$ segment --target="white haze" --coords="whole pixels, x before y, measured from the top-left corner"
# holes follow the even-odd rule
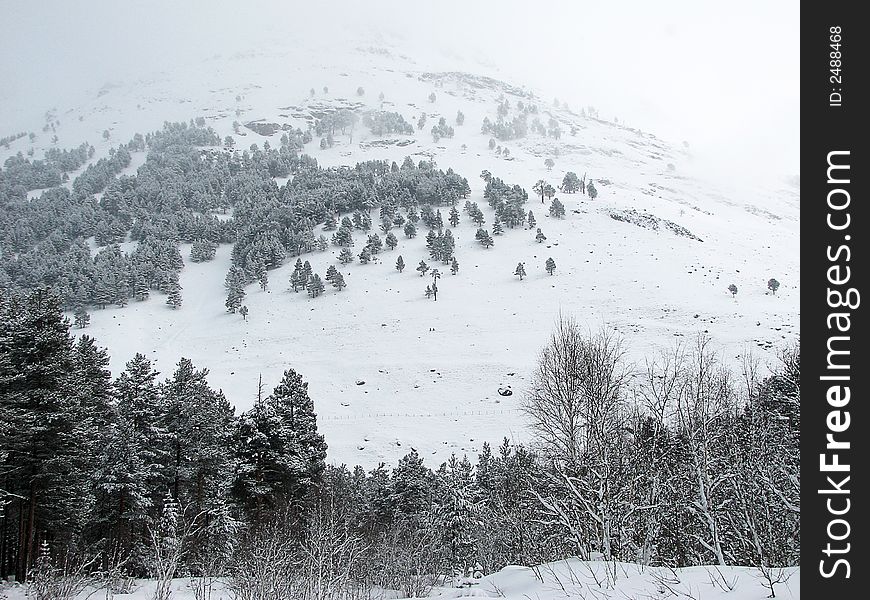
[[[77,2],[0,0],[0,21],[4,23],[0,44],[0,135],[39,126],[38,117],[49,107],[70,105],[111,81],[127,81],[213,56],[310,42],[325,46],[344,37],[391,44],[411,56],[427,56],[426,67],[482,72],[542,91],[577,108],[593,105],[605,119],[614,119],[676,142],[689,141],[696,171],[717,179],[772,183],[799,172],[799,8],[794,2],[737,0],[725,4],[684,0],[613,2],[565,1],[520,2],[512,0],[368,1],[255,2],[251,1],[89,1]]]

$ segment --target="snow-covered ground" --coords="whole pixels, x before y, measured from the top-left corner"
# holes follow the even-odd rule
[[[517,405],[539,352],[561,311],[589,325],[613,327],[625,336],[633,361],[706,331],[732,362],[751,349],[771,363],[776,349],[799,336],[799,189],[785,185],[749,189],[736,173],[731,188],[694,179],[691,151],[622,125],[581,116],[579,107],[553,109],[549,95],[536,91],[543,124],[551,115],[563,124],[560,141],[535,135],[502,144],[510,149],[509,161],[490,150],[479,126],[485,116],[495,120],[497,100],[502,93],[514,107],[519,99],[497,83],[454,75],[430,76],[445,64],[436,57],[407,57],[398,48],[331,39],[329,51],[313,46],[220,57],[153,76],[137,75],[95,91],[86,103],[56,107],[58,146],[66,149],[87,140],[97,148],[95,160],[136,133],[158,129],[163,122],[204,116],[222,137],[233,134],[238,149],[268,142],[278,147],[281,131],[267,138],[243,127],[244,137],[233,133],[232,123],[259,120],[303,127],[314,103],[340,104],[347,100],[401,113],[412,124],[425,111],[428,123],[406,147],[370,145],[375,139],[360,122],[352,136],[337,136],[335,148],[320,150],[317,138],[304,149],[324,165],[349,165],[368,159],[434,158],[439,168],[451,168],[469,179],[473,200],[484,210],[490,230],[493,217],[483,197],[482,169],[530,191],[529,205],[548,240],[536,244],[534,230],[508,229],[486,250],[474,241],[475,228],[465,214],[455,233],[460,273],[429,261],[423,231],[412,241],[401,235],[398,249],[382,253],[377,264],[341,266],[348,288],[313,299],[288,289],[294,257],[270,275],[270,289],[247,288],[248,321],[225,312],[223,284],[232,248],[222,245],[212,263],[187,263],[182,273],[184,307],[173,312],[158,294],[147,302],[94,311],[87,333],[109,348],[115,373],[139,350],[151,357],[165,376],[182,355],[211,370],[210,380],[242,411],[252,405],[261,373],[267,389],[277,384],[285,367],[294,367],[308,380],[332,462],[370,466],[394,462],[413,446],[434,466],[453,453],[475,455],[484,441],[527,440]],[[556,186],[568,170],[595,180],[600,196],[594,201],[583,195],[556,194],[568,210],[565,220],[552,219],[531,186],[541,177]],[[51,133],[41,133],[43,107],[9,107],[10,130],[36,131],[35,156],[51,145]],[[682,226],[703,241],[615,220],[609,214],[627,210],[649,213]],[[421,259],[443,271],[437,303],[423,297],[426,279],[413,270]],[[434,142],[428,131],[443,115],[451,125],[458,109],[466,115],[454,138]],[[335,248],[305,256],[321,277],[338,254]],[[31,146],[26,136],[0,152],[0,159]],[[766,283],[773,276],[783,284],[775,296],[767,293]],[[518,262],[525,262],[528,277],[521,281],[512,275]],[[554,277],[543,271],[548,256],[558,264]],[[408,267],[401,275],[393,266],[400,253]],[[473,72],[487,72],[484,66],[470,62],[462,66]],[[509,385],[515,394],[503,398],[496,390]],[[726,289],[732,282],[740,289],[735,299]],[[543,166],[549,156],[556,161],[552,172]]]
[[[745,567],[692,567],[673,570],[625,563],[587,562],[572,559],[543,565],[533,568],[510,566],[480,579],[457,582],[455,586],[436,587],[430,593],[430,597],[449,598],[503,598],[507,600],[556,600],[562,598],[577,598],[585,600],[645,600],[675,598],[686,600],[759,600],[770,597],[767,581],[758,570]],[[770,573],[776,597],[788,600],[800,599],[800,568],[794,567]],[[137,580],[130,594],[115,595],[130,600],[147,600],[153,597],[156,582],[152,580]],[[172,599],[177,600],[195,599],[196,582],[184,578],[172,581]],[[217,600],[233,598],[224,581],[218,580],[213,583],[210,599]],[[25,586],[9,585],[0,588],[0,598],[5,593],[9,600],[25,599]],[[374,592],[373,599],[397,597],[395,591]],[[84,599],[89,590],[78,596]]]

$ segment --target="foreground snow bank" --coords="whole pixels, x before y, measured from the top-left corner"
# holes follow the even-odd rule
[[[509,600],[554,600],[564,598],[574,598],[594,600],[626,599],[735,600],[758,600],[770,597],[769,580],[774,582],[775,598],[800,599],[800,567],[793,567],[768,573],[769,579],[758,569],[746,567],[724,567],[709,566],[669,569],[634,564],[570,559],[532,567],[509,566],[496,573],[477,580],[466,580],[459,587],[440,587],[432,590],[430,596],[444,598],[505,598]],[[172,582],[171,600],[195,600],[198,581],[180,577]],[[154,597],[156,582],[152,580],[137,580],[130,593],[114,595],[125,600],[148,600]],[[27,597],[27,586],[11,584],[0,587],[0,598],[23,600]],[[228,600],[234,598],[222,580],[213,580],[208,600]],[[395,592],[372,591],[372,600],[383,600],[396,597]],[[88,590],[79,595],[79,599],[103,597],[103,591]]]
[[[459,597],[470,595],[525,600],[529,599],[544,600],[570,597],[601,600],[608,599],[652,599],[679,598],[685,600],[713,600],[717,599],[740,600],[764,599],[770,596],[768,581],[758,569],[743,567],[722,567],[709,566],[674,569],[641,566],[636,564],[595,561],[590,562],[572,559],[545,564],[534,568],[509,566],[496,573],[483,578],[473,588],[474,594],[461,590],[440,590],[443,596]],[[800,568],[796,567],[768,573],[774,582],[775,597],[791,599],[800,598]]]

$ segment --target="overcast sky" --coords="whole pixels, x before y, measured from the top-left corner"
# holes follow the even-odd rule
[[[0,128],[0,135],[9,134],[2,108],[25,103],[46,107],[131,74],[169,68],[175,61],[192,62],[213,55],[314,36],[321,41],[342,36],[345,32],[390,40],[406,46],[410,55],[437,52],[447,69],[452,55],[473,59],[484,69],[548,92],[574,107],[595,105],[603,118],[613,118],[675,141],[689,140],[707,167],[754,177],[764,168],[781,175],[799,173],[799,8],[796,2],[781,0],[733,0],[727,3],[691,0],[625,1],[405,0],[401,1],[329,0],[292,1],[238,0],[64,1],[0,0]]]

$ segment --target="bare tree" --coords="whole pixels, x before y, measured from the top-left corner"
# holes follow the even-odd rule
[[[599,550],[607,560],[616,554],[615,541],[623,522],[633,510],[624,488],[618,481],[628,465],[626,459],[627,388],[631,374],[620,339],[604,328],[595,333],[584,332],[573,319],[562,317],[540,357],[532,385],[523,403],[523,409],[546,454],[554,461],[553,483],[562,493],[545,497],[538,495],[546,511],[575,539],[581,554]]]

